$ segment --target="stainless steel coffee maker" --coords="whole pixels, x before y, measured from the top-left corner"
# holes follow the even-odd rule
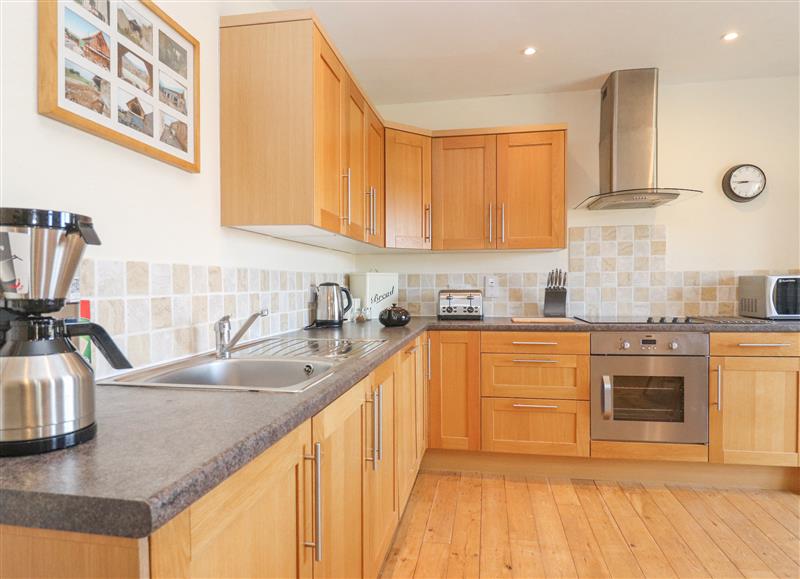
[[[72,344],[71,337],[88,336],[115,369],[131,368],[130,364],[104,329],[97,324],[72,322],[47,316],[62,309],[86,245],[100,245],[91,218],[69,212],[0,207],[0,381],[0,456],[15,456],[61,449],[90,440],[96,432],[93,370]]]

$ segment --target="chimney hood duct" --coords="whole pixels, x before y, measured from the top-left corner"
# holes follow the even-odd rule
[[[685,193],[697,194],[701,191],[687,189],[658,187],[657,170],[657,124],[658,68],[616,70],[609,75],[601,91],[600,141],[599,146],[600,172],[600,193],[584,200],[577,208],[587,208],[591,210],[653,208],[672,201]]]

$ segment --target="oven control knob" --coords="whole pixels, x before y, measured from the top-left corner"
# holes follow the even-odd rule
[[[631,346],[630,342],[628,341],[623,341],[620,346],[620,349],[626,350],[630,348]]]
[[[678,343],[675,341],[673,341],[669,343],[668,348],[671,350],[677,350],[678,348]]]

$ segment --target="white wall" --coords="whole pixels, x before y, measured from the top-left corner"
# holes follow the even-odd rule
[[[310,271],[351,271],[353,256],[281,241],[258,235],[219,227],[219,72],[218,35],[219,14],[272,9],[270,2],[170,2],[161,6],[201,42],[201,173],[194,175],[134,152],[36,113],[37,87],[36,2],[0,2],[2,13],[2,111],[0,205],[68,210],[91,215],[104,245],[88,249],[87,257],[239,266]]]
[[[681,203],[652,210],[600,211],[571,210],[568,214],[568,226],[640,224],[666,224],[668,241],[667,268],[671,270],[775,269],[800,267],[800,134],[798,77],[661,86],[659,105],[659,185],[702,189],[703,195]],[[567,173],[568,204],[571,208],[598,189],[599,91],[497,97],[382,106],[381,113],[389,120],[435,129],[560,122],[568,122]],[[566,267],[566,251],[549,252],[453,253],[426,255],[358,256],[357,265],[362,270],[439,272],[542,271],[554,267]],[[767,191],[752,203],[736,204],[726,198],[720,188],[721,177],[732,164],[752,162],[765,169],[768,180]]]

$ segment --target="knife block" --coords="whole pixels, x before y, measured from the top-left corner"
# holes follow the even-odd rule
[[[543,313],[544,317],[566,317],[566,304],[567,292],[566,288],[546,288],[545,293],[544,308]]]

